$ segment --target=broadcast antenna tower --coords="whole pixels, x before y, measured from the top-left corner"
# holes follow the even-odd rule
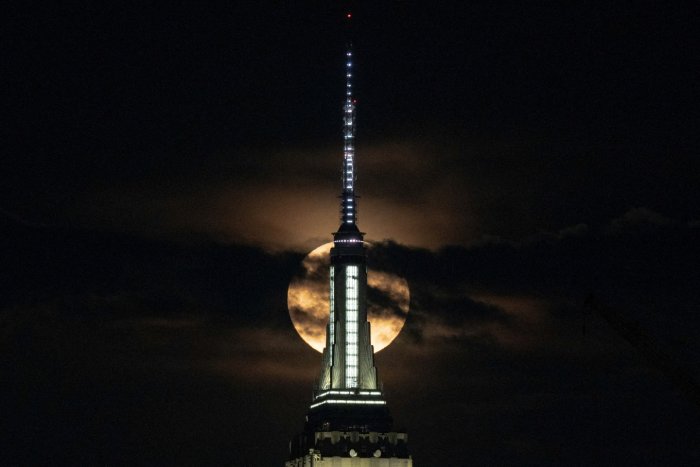
[[[353,66],[352,59],[352,44],[349,42],[346,54],[346,92],[344,108],[344,159],[342,175],[342,184],[341,221],[347,224],[355,224],[356,220],[357,205],[354,190],[356,177],[354,164],[355,150],[354,144],[355,132],[355,109],[356,101],[353,96],[352,81]]]
[[[357,465],[348,463],[352,457],[366,458],[367,466],[412,467],[412,462],[408,450],[406,433],[391,431],[392,423],[374,362],[374,352],[370,337],[370,324],[367,319],[367,252],[363,241],[364,235],[357,227],[357,197],[355,193],[355,120],[356,102],[353,96],[353,47],[349,41],[345,54],[345,91],[343,111],[343,155],[340,226],[334,234],[330,271],[330,318],[327,328],[320,375],[314,389],[303,432],[290,442],[290,457],[285,467],[328,466]],[[347,14],[347,23],[351,21],[351,14]]]

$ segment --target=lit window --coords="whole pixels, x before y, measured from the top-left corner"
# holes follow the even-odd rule
[[[346,267],[346,321],[345,325],[346,331],[346,357],[346,366],[345,370],[346,382],[345,386],[349,388],[353,388],[358,386],[358,353],[359,349],[358,342],[358,267],[355,265],[350,265]]]
[[[334,266],[330,266],[330,308],[329,331],[330,334],[329,339],[329,343],[330,347],[329,350],[329,354],[331,365],[333,364],[333,360],[334,336],[335,338],[334,331],[335,320],[334,317],[334,309],[335,305],[334,300]]]
[[[352,399],[348,400],[336,399],[329,399],[331,400],[326,400],[309,405],[312,408],[327,404],[352,405],[386,405],[386,401],[380,400],[362,400]]]

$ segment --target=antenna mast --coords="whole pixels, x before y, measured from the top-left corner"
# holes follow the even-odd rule
[[[355,225],[357,218],[357,209],[356,196],[354,191],[356,178],[354,165],[355,151],[354,139],[355,135],[355,109],[356,101],[353,96],[352,80],[353,70],[353,61],[352,42],[348,41],[346,53],[346,93],[344,103],[344,111],[343,115],[344,129],[343,133],[344,137],[344,156],[342,178],[341,225],[346,224]],[[352,16],[351,12],[347,14],[348,30]]]

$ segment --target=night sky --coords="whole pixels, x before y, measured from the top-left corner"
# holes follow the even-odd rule
[[[697,13],[672,2],[394,2],[359,2],[353,7],[358,109],[357,152],[360,226],[372,243],[371,267],[407,278],[411,292],[411,311],[401,336],[375,358],[397,429],[407,429],[416,465],[700,465],[700,129]],[[322,358],[296,335],[287,311],[287,287],[306,253],[329,240],[339,221],[345,6],[338,2],[17,2],[5,7],[1,21],[0,232],[0,465],[282,465],[290,437],[301,429]]]

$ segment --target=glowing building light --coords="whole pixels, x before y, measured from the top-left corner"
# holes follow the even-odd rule
[[[380,400],[366,400],[344,399],[331,399],[318,402],[310,405],[311,409],[322,405],[328,404],[349,405],[386,405],[386,401]]]
[[[331,250],[330,281],[330,321],[326,328],[330,335],[326,339],[322,368],[306,420],[304,432],[290,444],[290,460],[286,465],[316,465],[315,461],[326,464],[326,459],[335,466],[338,455],[345,464],[345,457],[362,457],[362,465],[369,465],[370,456],[388,458],[380,465],[398,465],[409,467],[413,464],[405,448],[406,434],[390,432],[392,423],[383,396],[382,386],[375,367],[367,314],[367,250],[364,246],[364,235],[355,224],[354,161],[355,101],[352,97],[351,51],[346,48],[346,92],[345,105],[342,111],[344,140],[340,200],[340,225],[333,238],[334,246]],[[349,431],[361,431],[362,454],[358,447],[340,446],[335,439],[328,448],[320,446],[319,439],[327,439],[328,432],[341,432],[341,439],[349,438]],[[399,441],[403,443],[400,454],[385,452],[384,446],[398,446]],[[379,441],[368,438],[367,433],[379,433]],[[365,450],[366,441],[372,447]],[[352,443],[358,443],[354,435]]]
[[[334,266],[330,266],[330,307],[329,330],[329,347],[330,345],[329,352],[331,362],[333,358],[333,351],[335,340],[335,305],[334,294]]]
[[[358,266],[349,264],[346,268],[346,339],[346,382],[345,386],[350,388],[357,387],[358,373]]]
[[[316,397],[317,399],[329,395],[351,395],[355,393],[354,391],[348,390],[328,390],[330,391],[326,391],[319,393]]]

